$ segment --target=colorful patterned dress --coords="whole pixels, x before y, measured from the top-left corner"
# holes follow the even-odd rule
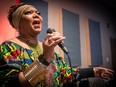
[[[25,48],[24,48],[17,44],[9,41],[9,42],[2,43],[0,46],[0,87],[9,87],[11,86],[16,87],[20,87],[20,82],[19,84],[18,78],[19,72],[23,71],[36,59],[33,57],[34,53],[32,50]],[[50,63],[49,67],[48,65],[49,72],[46,76],[46,78],[43,78],[40,82],[39,81],[35,87],[46,87],[47,84],[48,86],[51,80],[52,82],[53,87],[62,87],[63,84],[72,80],[72,71],[73,73],[73,74],[77,74],[78,70],[79,69],[75,68],[71,69],[62,59],[57,53],[56,55],[56,59]],[[41,50],[39,53],[42,54]]]

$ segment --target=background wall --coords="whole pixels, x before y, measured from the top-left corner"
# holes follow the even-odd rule
[[[81,63],[81,67],[84,67],[91,66],[91,54],[90,37],[89,26],[88,19],[91,19],[100,23],[100,27],[101,45],[102,56],[103,62],[103,66],[105,67],[112,68],[112,60],[111,49],[110,38],[116,39],[116,32],[115,27],[114,16],[111,10],[107,7],[99,3],[94,1],[90,3],[91,2],[86,2],[71,0],[43,0],[48,3],[48,27],[51,27],[55,29],[63,35],[63,28],[62,13],[62,9],[65,9],[71,12],[75,13],[79,15],[80,33],[80,47]],[[15,0],[7,0],[7,4],[5,0],[1,0],[0,7],[1,14],[0,19],[1,19],[0,28],[0,43],[1,43],[5,40],[16,36],[18,35],[16,31],[13,29],[12,28],[9,24],[6,17],[9,6],[15,3]],[[64,56],[63,52],[57,46],[56,51],[59,53],[63,56]],[[66,38],[68,38],[67,36]],[[73,45],[72,43],[71,45]],[[39,3],[38,4],[39,6]]]
[[[61,1],[55,0],[56,1],[47,0],[45,1],[48,1],[48,26],[50,26],[56,29],[62,34],[63,29],[62,26],[63,22],[62,23],[62,18],[61,14],[62,12],[60,11],[62,8],[74,13],[79,14],[80,24],[80,35],[81,57],[81,61],[82,67],[85,67],[91,65],[91,52],[90,43],[89,30],[88,19],[91,19],[100,23],[100,28],[101,44],[102,52],[103,66],[111,68],[112,66],[111,52],[110,43],[110,38],[116,38],[115,25],[114,18],[115,18],[111,10],[107,7],[99,3],[94,1],[90,3],[91,2],[84,2],[80,0],[81,1],[69,1],[71,0],[65,1],[66,0]],[[61,22],[62,24],[60,24]],[[66,38],[68,38],[67,36]],[[94,38],[96,38],[95,36]],[[69,33],[70,35],[70,32]]]
[[[7,14],[10,6],[14,4],[15,2],[16,4],[15,0],[0,0],[0,21],[1,19],[0,24],[0,43],[1,43],[6,40],[14,37],[15,36],[19,35],[18,34],[15,30],[15,29],[12,28],[9,23],[7,19]]]

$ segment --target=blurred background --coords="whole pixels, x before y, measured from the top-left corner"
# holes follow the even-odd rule
[[[9,9],[10,6],[16,3],[25,3],[34,5],[41,13],[44,20],[41,34],[38,38],[38,40],[42,41],[45,36],[47,28],[53,28],[67,38],[64,41],[65,46],[66,46],[70,53],[71,61],[73,66],[85,67],[92,66],[101,66],[110,68],[116,71],[116,65],[115,67],[116,59],[116,21],[115,23],[116,18],[115,16],[116,6],[113,0],[63,0],[0,0],[0,13],[1,11],[0,20],[1,18],[0,27],[0,43],[8,39],[18,36],[18,32],[15,31],[10,25],[7,19],[7,13]],[[59,47],[56,47],[56,52],[58,52],[66,61],[68,64],[68,60],[67,57]]]

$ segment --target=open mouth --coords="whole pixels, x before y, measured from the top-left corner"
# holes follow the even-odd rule
[[[40,26],[40,21],[35,21],[37,20],[33,21],[32,25],[33,24],[35,26]]]

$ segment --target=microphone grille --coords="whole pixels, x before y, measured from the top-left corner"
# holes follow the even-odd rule
[[[55,29],[48,28],[47,31],[47,33],[51,33],[50,34],[56,31],[55,30]]]

